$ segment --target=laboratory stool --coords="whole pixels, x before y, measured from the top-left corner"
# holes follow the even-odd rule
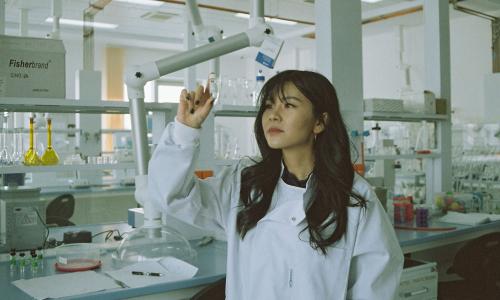
[[[209,285],[201,290],[193,296],[190,300],[225,300],[225,283],[226,279],[225,277]]]
[[[453,260],[453,264],[446,273],[457,273],[463,280],[452,281],[448,282],[439,282],[438,287],[438,300],[480,300],[500,300],[500,232],[487,234],[466,243],[463,247],[459,249]]]
[[[49,226],[71,226],[76,225],[68,220],[73,216],[75,205],[75,199],[72,194],[64,194],[59,196],[54,199],[47,205],[46,210],[46,224]]]

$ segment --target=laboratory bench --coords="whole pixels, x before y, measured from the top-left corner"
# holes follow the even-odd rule
[[[124,288],[84,294],[64,299],[119,299],[136,297],[139,299],[148,295],[161,294],[164,299],[187,299],[194,293],[193,288],[202,286],[215,281],[225,276],[226,258],[226,243],[222,241],[215,241],[205,246],[197,246],[199,239],[190,239],[191,246],[198,252],[195,266],[199,268],[198,273],[192,278],[175,282],[160,284],[139,288]],[[469,240],[491,232],[500,231],[500,221],[472,226],[438,222],[430,220],[429,228],[445,228],[456,227],[452,230],[438,231],[421,231],[396,229],[396,233],[404,253],[409,253]],[[11,274],[7,254],[1,254],[0,259],[0,290],[4,292],[5,299],[30,299],[32,298],[13,285],[11,281],[17,280],[16,274]],[[117,229],[123,232],[133,230],[127,223],[117,223],[115,224],[91,225],[51,228],[50,236],[60,241],[64,232],[70,230],[88,230],[95,234],[106,230]],[[107,271],[113,268],[111,254],[118,244],[117,242],[103,243],[105,251],[101,254],[102,266],[97,272]],[[53,266],[55,258],[53,249],[49,249],[44,260],[45,264],[43,270],[39,270],[38,276],[46,276],[58,273]],[[184,296],[169,297],[169,292],[180,292]],[[95,242],[102,242],[104,238],[102,234]],[[29,270],[26,275],[31,275]],[[187,291],[184,295],[181,291]],[[24,277],[27,279],[32,277]]]
[[[219,279],[225,277],[226,255],[226,242],[214,240],[212,243],[202,246],[197,245],[200,239],[192,239],[190,242],[191,246],[197,253],[194,265],[199,269],[194,277],[186,280],[153,285],[137,288],[123,288],[83,294],[62,299],[120,299],[138,297],[153,294],[164,294],[168,300],[168,292],[175,291],[206,285]],[[0,291],[2,291],[2,299],[32,299],[29,295],[25,293],[12,284],[11,282],[19,279],[19,271],[11,272],[8,260],[8,254],[0,254]],[[127,223],[117,223],[113,224],[89,225],[50,228],[50,236],[58,240],[62,240],[64,232],[70,231],[85,230],[91,231],[93,235],[108,230],[119,230],[122,234],[133,229]],[[92,241],[98,243],[102,243],[100,259],[102,263],[101,267],[96,272],[102,272],[109,271],[114,269],[111,254],[118,246],[118,242],[110,242],[104,243],[104,235],[101,235]],[[39,267],[36,277],[47,276],[64,273],[55,270],[54,264],[56,259],[54,249],[47,249],[42,263]],[[24,279],[29,279],[34,278],[31,269],[27,265]],[[194,293],[188,291],[187,294],[180,294],[182,298],[175,299],[184,299]]]
[[[500,231],[500,221],[494,221],[487,223],[472,226],[440,222],[430,219],[428,228],[432,230],[433,229],[441,228],[446,230],[427,231],[417,230],[396,229],[396,234],[404,253],[413,253],[418,251],[422,251],[465,241],[473,239],[488,233]],[[450,230],[453,226],[455,229]]]

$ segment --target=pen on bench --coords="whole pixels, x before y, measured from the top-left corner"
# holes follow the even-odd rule
[[[139,275],[150,276],[159,277],[164,275],[162,273],[154,272],[149,272],[135,271],[131,271],[132,275]]]

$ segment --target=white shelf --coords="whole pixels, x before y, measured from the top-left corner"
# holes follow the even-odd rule
[[[62,113],[80,113],[99,114],[103,113],[108,114],[129,114],[129,102],[119,101],[86,100],[51,98],[0,97],[0,111],[21,112],[39,112]],[[147,111],[168,111],[175,109],[176,105],[171,103],[145,103],[145,107]]]
[[[431,153],[429,154],[410,154],[390,155],[365,155],[365,157],[364,157],[366,161],[381,160],[392,160],[413,159],[430,159],[442,157],[440,153]]]
[[[398,178],[411,178],[424,176],[427,174],[424,172],[416,172],[404,171],[402,172],[396,171],[395,176]]]
[[[213,111],[216,117],[217,116],[240,117],[253,117],[257,116],[258,108],[254,106],[252,106],[230,105],[216,105]]]
[[[73,134],[80,133],[83,131],[80,129],[52,129],[52,134]],[[101,129],[100,132],[102,134],[125,133],[131,133],[131,129]],[[20,132],[25,134],[30,132],[30,130],[26,128],[22,128],[22,129],[17,128],[15,129],[9,129],[5,130],[1,129],[2,132],[5,132],[9,134],[19,133]],[[35,131],[37,133],[45,133],[47,132],[47,128],[36,128]]]
[[[79,133],[82,131],[79,129],[52,129],[52,133],[55,134],[74,134]],[[2,132],[5,132],[9,134],[20,133],[18,132],[24,133],[28,133],[31,131],[27,128],[18,128],[12,129],[14,128],[11,128],[7,129],[2,129]],[[36,133],[45,133],[47,132],[47,128],[36,128],[34,129]]]
[[[133,132],[129,129],[102,129],[99,131],[103,134],[122,133],[129,133]]]
[[[53,172],[79,171],[86,170],[98,170],[121,169],[131,169],[135,168],[135,163],[131,162],[129,163],[103,164],[95,165],[90,165],[86,164],[82,165],[67,165],[43,166],[23,166],[25,165],[17,166],[0,166],[0,174],[25,173]]]
[[[427,121],[445,121],[449,119],[448,115],[430,114],[421,113],[399,112],[364,112],[364,120],[387,121],[402,121],[413,122],[426,120]]]

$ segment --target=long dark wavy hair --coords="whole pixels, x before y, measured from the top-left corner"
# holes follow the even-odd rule
[[[309,242],[312,248],[316,250],[320,249],[323,254],[327,254],[327,247],[339,241],[346,231],[348,215],[347,210],[348,206],[357,206],[366,207],[366,199],[352,191],[354,178],[354,170],[351,162],[350,149],[350,143],[345,125],[340,112],[338,99],[334,86],[321,74],[309,71],[289,70],[278,73],[267,81],[263,87],[259,96],[259,107],[254,126],[254,130],[259,149],[262,156],[262,160],[242,170],[240,196],[241,208],[237,216],[237,230],[243,240],[248,231],[255,227],[257,222],[265,216],[270,206],[273,194],[281,173],[282,150],[270,148],[265,137],[262,122],[266,99],[284,99],[284,88],[287,83],[292,83],[312,103],[314,116],[319,120],[323,120],[324,130],[318,135],[314,144],[314,151],[315,163],[313,171],[313,181],[311,199],[305,212],[308,225],[303,231],[308,230],[310,238]],[[325,122],[321,117],[325,112],[328,116]],[[333,226],[336,230],[328,230]],[[355,201],[351,202],[351,196]]]

